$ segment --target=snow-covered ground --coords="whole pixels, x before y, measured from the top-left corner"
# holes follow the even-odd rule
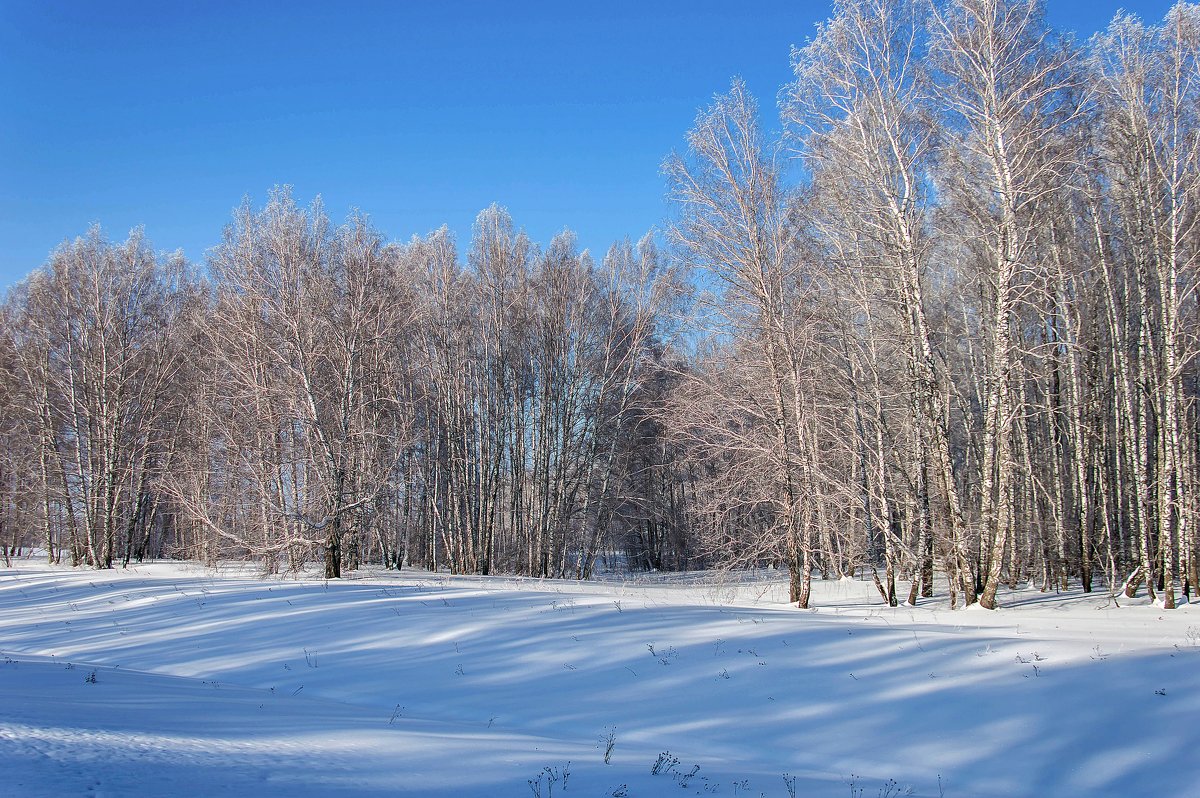
[[[24,561],[0,575],[0,796],[306,796],[410,794],[428,796],[840,796],[1071,796],[1192,794],[1200,775],[1195,736],[1200,712],[1200,607],[1165,611],[1141,601],[1113,603],[1106,597],[1016,591],[1003,596],[1004,609],[951,611],[941,597],[911,608],[884,608],[868,583],[844,580],[816,585],[816,610],[802,612],[785,604],[784,583],[765,574],[736,584],[692,575],[580,583],[499,578],[454,578],[421,572],[356,574],[350,581],[260,580],[251,571],[156,563],[110,572],[73,570]]]

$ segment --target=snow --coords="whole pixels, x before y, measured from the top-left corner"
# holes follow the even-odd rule
[[[1002,610],[949,610],[943,597],[896,609],[881,606],[870,582],[842,580],[814,584],[815,611],[787,606],[785,579],[768,571],[739,580],[672,574],[587,583],[436,575],[423,572],[358,572],[350,580],[260,579],[250,570],[156,563],[107,572],[72,570],[24,560],[0,576],[0,794],[16,796],[332,796],[336,795],[527,796],[789,795],[788,773],[797,795],[964,796],[1186,794],[1200,776],[1190,732],[1199,713],[1200,614],[1194,604],[1166,612],[1144,600],[1112,602],[1106,595],[1043,594],[1029,588],[1001,593]],[[615,738],[610,765],[604,762],[605,736]],[[664,751],[671,757],[657,776],[650,770]]]

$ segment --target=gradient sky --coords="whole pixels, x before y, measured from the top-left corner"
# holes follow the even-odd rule
[[[497,201],[541,244],[565,226],[578,232],[580,244],[601,255],[611,242],[661,225],[667,213],[659,164],[682,141],[698,110],[740,74],[774,120],[774,94],[790,78],[789,46],[803,43],[830,10],[829,3],[766,0],[665,2],[616,0],[593,4],[566,2],[257,2],[0,0],[0,289],[8,287],[45,261],[52,248],[98,221],[113,240],[142,224],[157,250],[179,250],[200,263],[245,195],[260,206],[272,185],[291,184],[303,204],[319,193],[336,222],[360,207],[389,239],[404,239],[448,224],[464,247],[477,211]],[[1104,26],[1120,7],[1158,21],[1170,5],[1166,0],[1047,0],[1051,22],[1084,38]]]

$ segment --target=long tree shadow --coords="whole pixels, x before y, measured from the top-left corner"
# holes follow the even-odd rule
[[[446,723],[524,738],[591,744],[604,727],[618,728],[624,745],[644,751],[671,750],[733,770],[873,775],[925,786],[943,780],[968,795],[1105,794],[1149,789],[1180,795],[1200,773],[1181,734],[1200,708],[1192,677],[1200,654],[1168,645],[1132,653],[1090,653],[1088,647],[999,626],[971,626],[971,614],[868,614],[802,613],[792,609],[625,603],[609,594],[567,593],[447,581],[422,585],[360,582],[335,584],[147,577],[100,580],[37,572],[0,582],[0,650],[33,652],[114,668],[184,676],[277,698],[297,696],[334,707],[327,723],[352,727],[360,712],[378,719],[401,707],[407,723]],[[243,721],[256,733],[278,735],[281,730],[250,712]]]

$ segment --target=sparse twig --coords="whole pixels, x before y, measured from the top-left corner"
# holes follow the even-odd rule
[[[611,759],[613,751],[615,747],[616,731],[616,727],[607,727],[600,741],[604,746],[604,763],[607,765],[611,764]]]

